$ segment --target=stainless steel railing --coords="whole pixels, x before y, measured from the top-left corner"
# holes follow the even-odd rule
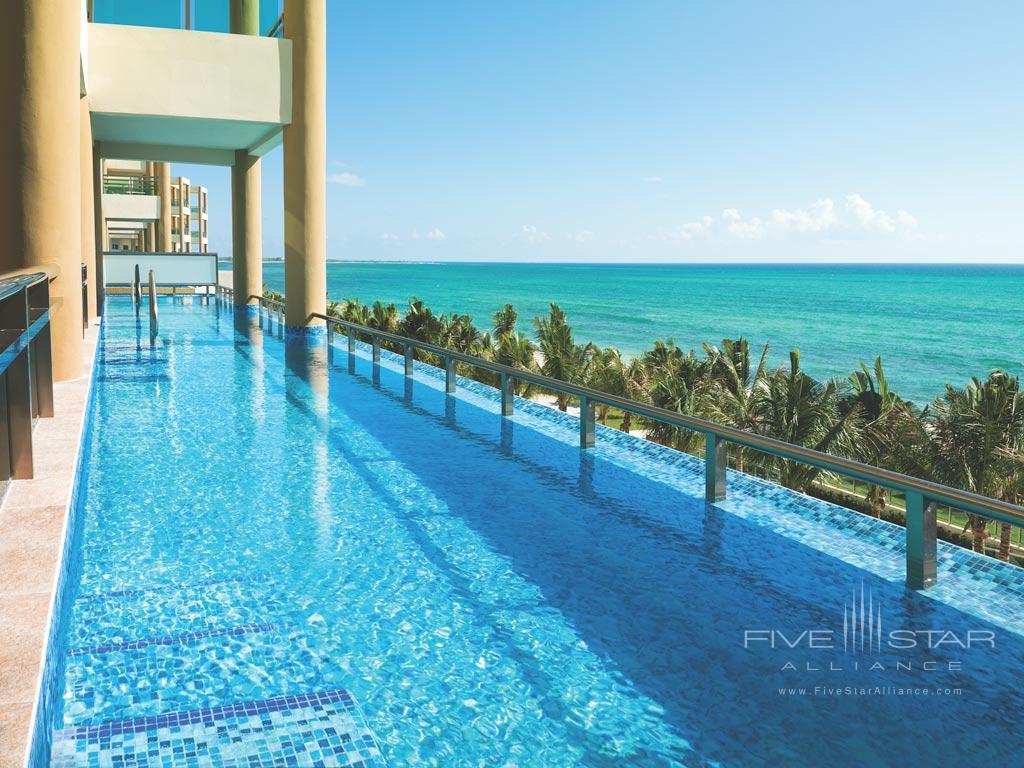
[[[49,276],[43,272],[14,274],[0,277],[0,392],[3,396],[0,400],[0,482],[33,477],[32,427],[37,417],[47,418],[54,416],[54,404],[50,328],[50,314],[60,301],[51,302],[49,295]]]
[[[655,421],[702,434],[705,439],[705,499],[712,503],[726,499],[728,445],[733,444],[870,483],[906,495],[907,584],[920,590],[933,585],[936,579],[937,534],[936,507],[941,504],[986,518],[1024,526],[1024,507],[783,441],[622,397],[387,332],[317,313],[315,317],[326,323],[331,344],[334,328],[344,329],[350,354],[354,354],[357,336],[369,337],[372,348],[372,359],[376,364],[380,359],[380,342],[385,340],[404,349],[405,375],[412,375],[413,350],[421,350],[442,359],[446,376],[446,392],[456,392],[455,362],[461,363],[499,375],[502,416],[511,416],[514,411],[513,381],[518,380],[571,396],[580,401],[580,446],[586,450],[596,443],[595,405],[603,404]],[[258,300],[260,309],[284,325],[284,303],[259,296],[250,296],[249,300]],[[217,293],[227,302],[233,295],[232,289],[221,286]]]

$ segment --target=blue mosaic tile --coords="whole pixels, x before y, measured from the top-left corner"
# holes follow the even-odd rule
[[[378,745],[353,697],[343,688],[143,717],[130,718],[65,729],[55,734],[51,764],[54,768],[101,765],[108,766],[168,767],[214,765],[229,768],[269,768],[279,766],[322,766],[326,768],[382,768],[386,765]]]
[[[184,584],[163,584],[145,587],[115,590],[105,592],[80,594],[76,596],[76,601],[95,601],[152,594],[160,592],[174,591],[189,588],[201,588],[242,581],[251,581],[266,578],[261,575],[219,578]]]
[[[173,636],[154,637],[121,643],[110,643],[89,648],[74,648],[68,651],[67,655],[71,657],[103,654],[112,652],[138,650],[153,646],[161,646],[184,645],[202,639],[228,636],[233,637],[259,632],[269,631],[278,628],[273,624],[252,624],[236,627],[213,629]]]

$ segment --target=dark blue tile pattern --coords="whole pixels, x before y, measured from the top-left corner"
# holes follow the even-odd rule
[[[228,767],[315,766],[345,768],[382,768],[386,766],[377,744],[352,696],[344,688],[237,703],[183,712],[124,719],[66,729],[56,734],[52,765],[61,768],[82,765],[179,766],[215,765]]]

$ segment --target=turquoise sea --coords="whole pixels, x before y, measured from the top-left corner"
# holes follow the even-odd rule
[[[519,309],[521,330],[532,332],[532,318],[547,311],[548,302],[557,302],[566,310],[579,342],[588,340],[636,355],[657,339],[672,337],[681,346],[699,349],[702,341],[717,342],[726,337],[746,336],[753,346],[770,343],[772,365],[783,364],[791,347],[799,347],[807,370],[817,377],[846,376],[860,363],[881,354],[891,383],[902,396],[921,404],[942,393],[945,381],[961,386],[973,375],[983,376],[997,366],[1024,375],[1024,266],[926,265],[632,265],[332,262],[328,266],[328,292],[332,299],[356,298],[369,303],[377,299],[402,305],[414,294],[437,312],[469,313],[480,327],[489,328],[491,314],[507,301]],[[264,263],[264,281],[272,288],[284,290],[283,262]]]

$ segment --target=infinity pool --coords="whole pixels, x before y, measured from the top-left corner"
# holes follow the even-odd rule
[[[520,400],[511,420],[499,417],[496,392],[468,381],[449,397],[438,374],[422,366],[407,380],[396,357],[373,367],[368,351],[301,347],[197,299],[160,300],[160,333],[153,342],[125,299],[108,299],[55,632],[49,652],[36,754],[41,765],[405,766],[934,765],[1014,764],[1024,752],[1024,581],[1020,570],[941,545],[939,586],[923,595],[902,586],[901,530],[744,476],[730,475],[730,499],[716,506],[705,504],[700,464],[692,458],[601,428],[595,450],[581,454],[572,418]],[[892,647],[891,630],[910,631],[915,644]]]

